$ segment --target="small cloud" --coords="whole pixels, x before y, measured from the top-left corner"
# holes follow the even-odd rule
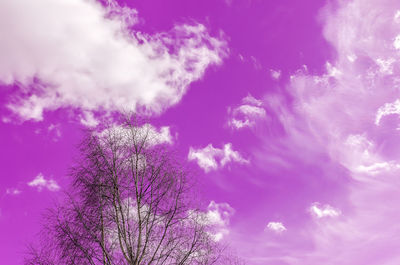
[[[380,107],[377,112],[376,115],[375,123],[378,127],[380,124],[380,122],[382,118],[388,115],[392,115],[394,114],[399,115],[400,113],[400,101],[399,99],[392,103],[387,103]]]
[[[60,124],[50,124],[47,130],[48,132],[48,133],[52,139],[52,140],[56,142],[57,141],[61,138],[61,135]]]
[[[350,148],[359,150],[363,151],[367,151],[371,148],[373,147],[373,143],[370,141],[368,139],[365,134],[349,134],[345,142],[345,145],[349,146]]]
[[[46,188],[50,191],[57,191],[61,188],[60,187],[55,180],[51,179],[49,180],[45,179],[42,173],[39,173],[33,180],[27,183],[28,186],[32,187],[36,187],[38,191],[40,191],[44,188]]]
[[[276,232],[277,233],[281,233],[287,230],[285,226],[284,227],[283,223],[279,222],[269,222],[264,230],[265,231],[269,230],[272,231]]]
[[[346,57],[348,61],[352,63],[355,62],[356,58],[357,60],[357,56],[355,54],[351,53],[352,54],[348,54]]]
[[[257,70],[261,70],[262,68],[262,66],[260,62],[256,57],[252,56],[250,56],[250,61],[255,69]]]
[[[3,116],[2,118],[2,122],[5,123],[11,123],[11,118]]]
[[[232,144],[229,143],[224,145],[223,157],[220,162],[222,167],[226,165],[227,163],[232,162],[244,163],[248,163],[249,161],[243,158],[238,151],[234,151],[232,148]]]
[[[400,23],[400,10],[397,10],[394,16],[394,20],[396,23]]]
[[[323,205],[320,205],[320,203],[316,202],[310,206],[309,211],[311,214],[313,216],[319,219],[321,218],[328,217],[337,217],[341,215],[341,211],[338,209],[334,208],[331,206],[327,204]]]
[[[379,58],[375,60],[377,61],[376,62],[379,67],[379,71],[383,74],[387,74],[389,75],[393,74],[393,70],[394,66],[392,65],[397,61],[393,58],[391,58],[384,60],[386,59]]]
[[[216,161],[215,157],[220,154],[220,149],[214,148],[212,144],[209,144],[209,145],[202,149],[195,149],[191,147],[190,148],[188,156],[189,161],[190,160],[197,160],[198,165],[202,168],[207,172],[211,170],[216,170],[218,167],[217,161]]]
[[[116,125],[110,128],[103,130],[100,134],[100,136],[107,136],[109,132],[113,134],[115,133],[119,135],[123,138],[127,138],[130,143],[132,134],[135,133],[135,138],[139,140],[139,139],[143,140],[146,139],[147,143],[153,146],[161,144],[173,144],[173,138],[170,132],[170,127],[166,126],[161,127],[158,129],[153,126],[154,125],[149,124],[145,124],[140,127],[136,127],[134,132],[129,129],[122,126]]]
[[[12,195],[16,196],[14,195],[19,195],[21,192],[22,191],[17,188],[9,188],[7,189],[6,190],[6,194],[8,195]]]
[[[365,174],[371,175],[375,175],[387,172],[391,172],[400,169],[400,165],[398,161],[392,160],[384,161],[377,153],[375,144],[368,139],[365,133],[361,134],[350,134],[347,138],[344,143],[346,147],[342,154],[343,160],[343,164],[348,168],[355,172]]]
[[[243,158],[238,151],[233,150],[231,142],[227,144],[225,144],[223,149],[216,148],[211,144],[207,145],[204,149],[195,149],[191,147],[190,148],[188,156],[188,160],[196,160],[198,164],[206,173],[212,170],[216,170],[223,167],[227,164],[231,162],[236,162],[242,164],[250,163],[249,161]]]
[[[387,172],[393,170],[399,169],[400,167],[400,165],[395,163],[394,161],[387,162],[385,161],[383,162],[376,162],[372,164],[368,165],[359,165],[356,169],[357,172],[364,173],[372,175],[376,175],[381,173],[383,172]]]
[[[157,130],[152,126],[150,124],[150,131],[151,135],[156,143],[165,143],[172,144],[173,142],[172,137],[170,131],[170,127],[166,126],[161,127],[159,130]]]
[[[245,98],[242,99],[242,103],[245,104],[256,106],[260,106],[262,105],[262,101],[257,99],[252,96],[253,95],[248,94]]]
[[[229,126],[235,129],[240,129],[246,127],[253,127],[256,123],[256,121],[261,120],[266,118],[266,112],[262,105],[262,101],[255,98],[249,94],[249,95],[242,99],[242,104],[232,109],[230,107],[228,110],[230,117],[228,121]]]
[[[227,203],[216,203],[215,201],[211,201],[207,208],[207,215],[208,219],[211,223],[220,225],[224,226],[229,225],[230,219],[230,218],[235,212],[235,210]]]
[[[342,74],[342,72],[336,67],[330,63],[328,62],[326,62],[326,66],[327,76],[332,77],[336,77]]]
[[[234,215],[235,211],[228,203],[216,203],[215,201],[211,201],[207,208],[207,211],[203,212],[197,213],[196,217],[197,221],[204,225],[205,225],[212,229],[208,232],[212,237],[215,241],[219,241],[225,236],[229,234],[229,228],[230,218]],[[191,214],[193,213],[188,213]]]
[[[81,124],[87,127],[96,127],[99,123],[99,122],[94,116],[93,112],[89,111],[84,111],[80,118],[80,120]]]
[[[272,78],[275,80],[279,80],[281,76],[281,71],[279,70],[270,69],[270,73]]]
[[[395,49],[399,50],[400,48],[400,35],[397,35],[393,43],[393,45],[395,48]]]

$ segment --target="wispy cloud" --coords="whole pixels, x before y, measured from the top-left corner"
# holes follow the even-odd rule
[[[60,126],[62,125],[58,124],[53,124],[53,123],[48,126],[47,130],[49,137],[51,137],[54,142],[58,141],[61,137],[62,135]]]
[[[293,100],[293,109],[281,113],[280,119],[288,136],[284,145],[288,149],[303,162],[310,158],[328,156],[330,161],[345,168],[347,177],[344,198],[337,198],[331,203],[341,206],[337,208],[327,204],[314,203],[308,209],[309,213],[322,222],[315,222],[308,232],[314,246],[313,251],[292,253],[292,257],[297,259],[296,264],[399,264],[399,257],[391,250],[400,238],[398,219],[400,215],[398,210],[400,186],[396,177],[400,167],[399,151],[400,139],[398,135],[399,91],[400,58],[398,40],[400,26],[398,19],[399,2],[390,0],[386,1],[373,0],[369,1],[355,0],[339,3],[337,8],[326,7],[321,14],[325,21],[324,32],[325,37],[336,50],[337,56],[333,62],[327,62],[324,74],[312,74],[305,68],[293,74],[288,85],[288,90]],[[344,175],[342,171],[338,170],[332,173],[336,176]],[[301,155],[296,154],[295,150],[301,150]],[[321,192],[318,196],[325,197]]]

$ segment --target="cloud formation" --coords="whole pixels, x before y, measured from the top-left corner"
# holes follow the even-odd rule
[[[15,196],[20,194],[21,192],[22,191],[17,188],[7,188],[6,190],[6,194],[9,195],[13,195]]]
[[[196,160],[197,164],[206,172],[208,172],[212,170],[216,170],[224,167],[229,163],[234,162],[242,164],[246,164],[250,162],[243,158],[238,151],[233,150],[231,142],[224,145],[223,149],[216,148],[211,144],[207,145],[206,147],[197,149],[190,147],[188,157],[188,161]]]
[[[19,89],[13,96],[7,107],[23,119],[42,120],[44,110],[52,110],[62,107],[71,107],[87,111],[95,110],[108,111],[134,110],[149,113],[160,113],[166,108],[179,102],[190,83],[201,78],[209,65],[220,64],[227,53],[226,42],[220,37],[211,37],[202,24],[177,25],[171,31],[149,35],[132,29],[138,21],[138,12],[134,9],[119,6],[114,0],[107,1],[104,5],[94,0],[39,0],[35,1],[23,0],[6,0],[0,2],[0,31],[5,36],[0,43],[0,83],[7,85],[16,85]],[[92,126],[95,122],[87,114],[83,122]]]
[[[223,239],[223,237],[229,234],[229,228],[230,218],[234,215],[235,211],[228,203],[216,203],[215,201],[211,201],[207,208],[207,210],[205,213],[205,218],[209,225],[213,226],[214,230],[211,232],[213,236],[215,241],[219,241]]]
[[[283,223],[279,222],[269,222],[266,227],[265,230],[265,231],[269,230],[277,233],[281,233],[287,230],[285,226],[284,227]]]
[[[339,217],[337,216],[341,215],[341,211],[327,204],[323,205],[317,202],[315,202],[310,206],[309,211],[311,214],[313,216],[319,219],[319,218],[330,217]]]
[[[237,129],[241,129],[247,127],[253,127],[257,121],[262,120],[266,118],[266,112],[262,105],[262,101],[255,98],[249,94],[249,95],[242,99],[242,104],[234,108],[228,108],[228,113],[229,117],[228,124],[231,128]]]
[[[375,122],[375,123],[378,127],[380,124],[381,119],[385,117],[386,116],[395,114],[398,115],[400,114],[400,99],[395,100],[397,101],[386,103],[377,110],[377,112]]]
[[[52,179],[45,179],[45,178],[42,173],[39,173],[33,180],[27,183],[28,186],[37,188],[38,191],[41,191],[45,188],[50,191],[57,191],[61,188],[60,187],[56,181]]]
[[[270,69],[271,78],[275,80],[279,80],[281,76],[281,71],[279,70]]]

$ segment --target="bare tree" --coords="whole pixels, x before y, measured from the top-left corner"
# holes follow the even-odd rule
[[[49,210],[38,247],[31,247],[25,264],[48,265],[52,264],[107,265],[121,264],[140,265],[144,264],[205,265],[217,263],[225,247],[214,241],[212,227],[205,214],[197,208],[193,194],[193,187],[186,169],[175,157],[166,145],[161,143],[150,126],[140,122],[134,117],[129,117],[120,125],[109,126],[100,131],[90,131],[80,146],[80,156],[71,171],[72,189],[68,192],[66,201]]]

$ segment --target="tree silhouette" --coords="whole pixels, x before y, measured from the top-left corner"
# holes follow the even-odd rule
[[[29,247],[29,252],[25,260],[26,264],[45,265],[56,264],[103,265],[126,264],[134,265],[151,264],[172,264],[181,265],[188,264],[203,265],[221,263],[236,263],[236,259],[220,258],[225,247],[214,240],[212,225],[205,214],[196,207],[196,199],[193,190],[194,186],[183,163],[179,163],[167,145],[161,142],[148,124],[145,124],[135,117],[129,116],[119,125],[106,126],[101,130],[89,130],[79,147],[80,155],[71,169],[72,188],[67,192],[66,200],[48,211],[38,245]]]

